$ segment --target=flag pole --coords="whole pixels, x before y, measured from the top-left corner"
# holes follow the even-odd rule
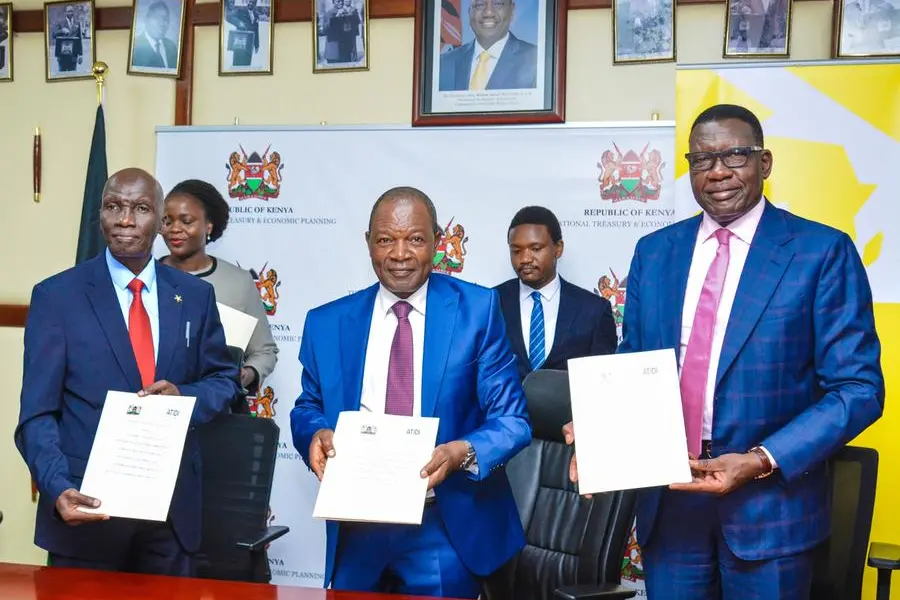
[[[108,66],[105,62],[97,61],[92,65],[92,73],[97,85],[97,99],[98,105],[102,105],[103,93],[103,88],[106,76],[108,72]]]

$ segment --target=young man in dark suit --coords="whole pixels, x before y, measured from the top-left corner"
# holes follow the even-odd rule
[[[518,276],[497,286],[509,337],[514,351],[517,355],[519,372],[522,378],[532,371],[541,368],[567,370],[567,359],[615,353],[617,345],[616,327],[609,301],[567,282],[557,275],[557,261],[562,256],[564,247],[559,221],[550,210],[539,206],[521,208],[512,220],[508,232],[511,264]]]

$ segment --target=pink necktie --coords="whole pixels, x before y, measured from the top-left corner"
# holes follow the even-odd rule
[[[719,244],[713,261],[708,271],[700,296],[682,366],[680,384],[686,433],[689,453],[699,457],[701,452],[702,424],[711,352],[718,308],[722,292],[729,261],[729,239],[732,234],[729,230],[723,228],[717,230],[714,234]]]
[[[401,301],[394,304],[392,308],[398,320],[390,352],[386,396],[386,414],[412,416],[414,400],[413,351],[413,339],[411,325],[408,317],[412,307],[408,302]]]

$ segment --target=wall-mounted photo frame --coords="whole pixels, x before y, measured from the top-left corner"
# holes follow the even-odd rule
[[[832,49],[832,57],[837,58],[885,58],[900,57],[900,0],[834,0]]]
[[[180,75],[184,25],[184,2],[180,0],[133,0],[133,19],[130,35],[128,69],[128,74],[143,75],[176,78]]]
[[[559,123],[565,121],[566,32],[567,9],[565,0],[422,0],[416,2],[413,101],[412,125],[417,126],[540,123]]]
[[[724,40],[723,58],[788,58],[790,54],[792,7],[792,0],[726,0],[726,22]]]
[[[13,39],[11,22],[12,20],[12,3],[0,3],[0,82],[13,81]]]
[[[312,21],[315,25],[313,40],[313,73],[340,72],[368,70],[369,66],[369,7],[368,0],[312,0]]]
[[[268,75],[273,74],[274,49],[274,12],[276,0],[224,0],[221,5],[219,32],[219,75],[259,74]]]
[[[46,80],[50,82],[93,78],[92,71],[96,50],[94,24],[94,0],[62,0],[45,3],[44,8],[44,25]]]
[[[676,62],[675,23],[675,0],[612,0],[613,49],[613,65],[648,63]]]

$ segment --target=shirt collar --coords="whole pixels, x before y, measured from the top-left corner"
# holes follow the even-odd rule
[[[126,290],[130,282],[135,279],[135,275],[126,267],[113,257],[108,247],[105,252],[106,261],[112,281],[115,287],[120,290]],[[147,265],[137,276],[143,283],[148,292],[152,292],[154,288],[156,279],[156,260],[152,258]]]
[[[493,44],[491,46],[487,51],[492,58],[499,60],[500,56],[502,53],[509,38],[509,32],[507,32],[505,36]],[[474,56],[476,60],[484,50],[476,38],[475,43],[475,49]]]
[[[543,300],[548,301],[552,301],[560,289],[560,278],[557,272],[554,278],[539,290],[537,290],[531,287],[519,280],[520,298],[522,300],[528,299],[534,291],[538,291],[541,294]]]
[[[761,220],[767,200],[764,196],[751,210],[725,227],[748,246],[751,242]],[[710,239],[721,226],[716,222],[704,211],[699,233],[699,240],[704,241]]]
[[[423,285],[406,299],[402,299],[397,296],[385,288],[383,284],[379,284],[379,288],[376,300],[376,305],[380,315],[385,316],[392,310],[393,305],[400,301],[405,301],[409,303],[415,311],[423,315],[426,313],[426,307],[428,280]]]

